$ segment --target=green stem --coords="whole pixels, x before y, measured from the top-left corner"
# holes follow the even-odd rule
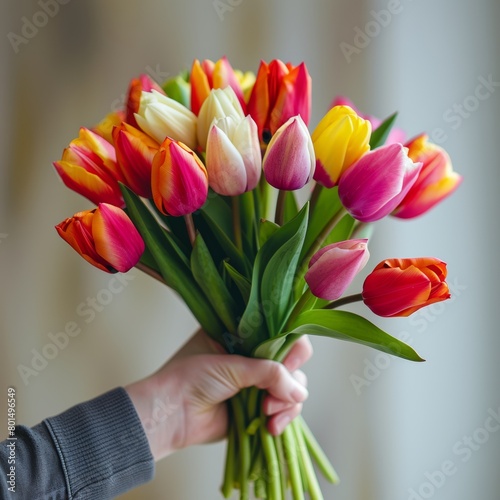
[[[275,223],[279,225],[280,226],[282,226],[284,221],[284,213],[285,203],[287,191],[283,190],[279,190],[278,195],[277,203],[276,206],[275,219]]]
[[[268,482],[267,486],[268,488],[268,500],[283,500],[281,493],[281,489],[280,472],[278,460],[278,456],[273,438],[264,425],[260,427],[262,445],[266,463],[266,470]]]
[[[306,475],[309,494],[311,500],[323,500],[323,496],[320,488],[318,482],[310,456],[306,446],[302,430],[300,425],[298,419],[294,419],[290,424],[293,428],[297,442],[298,448],[303,461],[304,471]]]
[[[232,205],[233,225],[233,229],[236,247],[241,251],[243,250],[242,239],[241,229],[240,210],[239,197],[233,195],[232,200]]]
[[[323,309],[334,309],[342,306],[348,304],[360,301],[363,301],[363,297],[361,293],[357,293],[359,294],[355,294],[343,297],[328,304],[323,307]]]
[[[337,223],[346,215],[347,211],[342,207],[327,223],[322,230],[306,254],[303,259],[300,267],[305,269],[313,255],[320,249],[322,245],[325,240],[329,235]]]
[[[235,425],[237,430],[237,436],[239,447],[239,459],[240,467],[239,472],[240,500],[248,500],[249,496],[249,483],[250,461],[250,441],[249,436],[246,431],[246,423],[243,409],[244,407],[241,403],[238,395],[230,399],[231,406],[234,416]]]
[[[259,183],[259,191],[261,202],[261,217],[269,221],[271,215],[270,212],[271,200],[272,188],[266,180],[264,175],[261,176]]]
[[[322,185],[318,183],[316,183],[310,197],[310,213],[312,213],[318,201],[320,195],[323,189]]]
[[[313,296],[311,289],[307,288],[295,305],[287,320],[283,331],[287,331],[288,326],[293,323],[296,318],[302,311],[302,310],[307,303]]]
[[[302,481],[300,468],[298,460],[297,445],[293,429],[289,424],[285,429],[282,435],[286,460],[288,468],[291,488],[294,500],[304,500],[304,491]]]
[[[159,273],[150,267],[143,263],[139,262],[134,266],[138,269],[162,283],[166,285],[166,283],[160,273]]]
[[[302,430],[302,432],[307,448],[326,479],[335,485],[339,482],[339,478],[328,458],[319,444],[302,416],[297,417],[298,423]]]
[[[193,219],[192,214],[188,214],[184,216],[184,218],[185,222],[187,231],[191,245],[193,246],[196,238],[196,231]]]
[[[236,459],[236,428],[234,425],[230,425],[228,436],[228,441],[226,455],[226,461],[225,466],[223,483],[221,489],[224,498],[229,498],[232,494],[234,482],[234,466]],[[230,415],[230,421],[233,422],[232,415]],[[230,411],[230,408],[227,409]]]

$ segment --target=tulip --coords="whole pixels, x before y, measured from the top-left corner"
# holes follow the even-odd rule
[[[389,214],[398,206],[418,177],[422,164],[413,162],[407,155],[407,149],[400,144],[393,144],[380,147],[366,154],[345,172],[339,182],[338,193],[340,200],[352,217],[363,222],[373,222],[382,218]]]
[[[267,148],[263,161],[263,169],[266,181],[277,189],[290,190],[296,190],[301,188],[310,181],[314,173],[315,165],[314,149],[308,129],[301,117],[298,115],[291,118],[279,128],[273,136]]]
[[[408,155],[414,162],[422,162],[422,168],[417,179],[404,198],[392,214],[400,218],[412,218],[421,215],[455,191],[462,181],[462,177],[452,169],[452,164],[449,156],[445,150],[439,146],[428,142],[428,135],[422,134],[405,145],[409,148]]]
[[[373,115],[364,114],[359,111],[355,106],[350,99],[342,96],[337,96],[332,102],[331,107],[342,105],[351,107],[360,117],[370,122],[372,130],[375,130],[381,125],[382,121],[381,119]],[[384,144],[403,143],[406,139],[406,134],[403,129],[397,128],[392,128]]]
[[[217,120],[229,117],[239,122],[245,117],[244,113],[240,103],[234,91],[230,86],[223,89],[213,89],[203,103],[198,114],[198,123],[197,132],[199,145],[202,150],[206,149],[208,134],[214,120]]]
[[[182,143],[173,140],[167,137],[154,158],[152,166],[152,187],[153,199],[157,208],[166,215],[181,216],[189,214],[199,209],[206,201],[208,194],[208,176],[204,165],[194,152]]]
[[[65,220],[56,226],[57,233],[86,260],[97,268],[110,273],[118,272],[127,272],[138,263],[145,248],[144,242],[130,219],[122,209],[106,203],[100,203],[96,209],[79,212],[72,217]]]
[[[118,183],[124,181],[116,163],[115,148],[100,135],[85,128],[81,128],[78,138],[71,141],[69,147],[64,150],[61,160],[53,163],[53,164],[65,185],[96,204],[103,202],[123,207],[124,203]]]
[[[113,139],[112,134],[114,127],[119,125],[125,121],[125,112],[122,110],[110,113],[103,118],[97,125],[92,128],[92,131],[96,133],[102,137],[110,143],[113,143]]]
[[[187,108],[190,106],[191,85],[188,80],[189,76],[188,72],[182,72],[182,73],[166,81],[161,86],[168,96],[181,104]]]
[[[318,124],[312,135],[316,158],[316,168],[314,178],[318,183],[328,188],[336,186],[342,174],[366,153],[370,149],[369,142],[371,131],[371,126],[369,121],[359,117],[353,109],[347,106],[336,106],[329,111]]]
[[[211,128],[208,136],[206,152],[206,165],[210,187],[218,194],[229,196],[235,196],[255,188],[260,178],[262,166],[262,160],[257,127],[251,116],[247,116],[238,123],[233,118],[228,117],[215,121]]]
[[[166,137],[182,142],[192,149],[196,148],[196,115],[181,104],[153,89],[151,92],[142,92],[141,97],[139,111],[135,114],[135,118],[140,128],[154,139],[161,144]]]
[[[377,315],[385,317],[405,317],[425,306],[448,299],[451,295],[448,286],[445,281],[447,274],[446,264],[437,258],[414,258],[412,259],[389,259],[379,263],[364,281],[362,295],[364,303]]]
[[[123,123],[113,129],[113,137],[118,165],[125,180],[125,184],[129,187],[137,194],[146,198],[150,198],[152,194],[151,187],[151,168],[154,156],[160,147],[158,143],[145,133],[127,123]]]
[[[367,248],[368,239],[356,239],[343,241],[328,245],[316,252],[311,259],[309,263],[309,269],[305,275],[305,279],[312,293],[316,296],[323,299],[331,301],[340,298],[345,291],[359,272],[366,264],[369,258],[369,252]]]
[[[265,143],[269,142],[272,135],[292,116],[300,115],[305,123],[309,123],[311,111],[311,99],[312,87],[311,78],[304,62],[295,67],[289,63],[285,64],[279,60],[273,60],[268,64],[262,61],[259,68],[254,86],[250,95],[247,110],[257,123],[261,140]]]
[[[132,79],[129,85],[127,96],[125,113],[126,111],[126,122],[134,127],[138,127],[137,120],[136,122],[135,114],[139,112],[142,92],[150,92],[154,90],[164,95],[163,89],[153,80],[147,74],[142,74],[137,78]]]
[[[191,86],[191,110],[198,116],[202,104],[209,95],[212,89],[224,88],[230,86],[234,91],[244,111],[246,105],[245,104],[243,92],[239,79],[226,57],[224,57],[215,62],[208,60],[203,60],[200,64],[199,60],[195,59],[192,66],[190,78]]]

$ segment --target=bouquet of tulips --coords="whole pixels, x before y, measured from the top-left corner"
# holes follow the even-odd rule
[[[92,129],[83,128],[54,165],[65,185],[92,201],[97,207],[74,215],[56,226],[59,235],[89,262],[105,272],[126,272],[135,266],[177,291],[204,330],[230,353],[282,361],[294,342],[306,333],[359,343],[412,361],[423,360],[412,348],[387,333],[363,317],[341,309],[344,304],[360,300],[378,316],[407,316],[422,307],[449,298],[445,263],[435,258],[386,259],[368,274],[358,295],[343,296],[347,288],[369,259],[368,241],[374,222],[388,216],[411,218],[419,216],[453,192],[461,181],[444,149],[427,141],[425,133],[407,142],[402,131],[393,128],[395,114],[383,121],[361,114],[348,100],[337,98],[311,134],[308,129],[311,107],[311,78],[304,63],[296,66],[276,60],[261,63],[256,75],[234,70],[225,57],[216,62],[195,60],[190,70],[160,84],[143,74],[130,82],[125,109],[112,113]],[[269,434],[261,408],[262,390],[250,387],[230,400],[227,457],[221,493],[227,498],[238,488],[241,500],[247,498],[252,482],[256,498],[283,499],[290,488],[294,499],[322,498],[313,464],[333,483],[338,477],[302,417],[295,418],[280,437]]]

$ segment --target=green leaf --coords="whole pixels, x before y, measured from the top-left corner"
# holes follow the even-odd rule
[[[245,304],[248,302],[250,295],[251,287],[251,283],[246,277],[241,274],[233,267],[226,261],[224,261],[223,264],[230,277],[237,286],[240,293]]]
[[[156,262],[157,266],[167,285],[179,294],[205,331],[220,342],[224,328],[210,304],[194,279],[190,269],[179,255],[167,233],[163,230],[154,216],[145,205],[142,200],[124,185],[120,186],[127,208],[127,213],[144,240],[146,246]]]
[[[378,128],[373,131],[370,138],[370,147],[372,150],[383,145],[385,142],[392,128],[397,117],[397,113],[394,113],[385,120],[380,124]]]
[[[269,324],[273,328],[282,320],[283,313],[291,298],[291,290],[300,248],[307,226],[308,204],[306,204],[295,218],[285,224],[274,233],[258,251],[253,268],[251,292],[248,303],[238,328],[238,335],[241,340],[241,348],[243,352],[250,353],[256,345],[269,337],[268,323],[264,314],[264,307],[268,312]],[[276,267],[278,263],[273,258],[290,240],[294,240],[288,247],[291,255],[286,257],[281,253],[282,257],[288,259],[290,267],[285,270],[285,266],[280,265],[279,272]]]
[[[205,294],[208,300],[230,333],[235,334],[237,325],[235,318],[238,314],[236,303],[227,288],[222,278],[218,272],[213,260],[201,234],[197,234],[191,257],[191,267],[193,275],[196,281]]]
[[[259,243],[261,248],[266,242],[280,227],[279,225],[271,221],[267,220],[261,220],[259,226]]]
[[[314,208],[310,213],[310,218],[304,243],[300,258],[301,261],[318,238],[321,232],[329,221],[342,209],[342,205],[338,196],[338,187],[332,188],[323,188],[321,191]]]
[[[414,361],[424,361],[411,347],[388,334],[363,317],[347,311],[323,310],[314,309],[300,314],[290,327],[290,331],[283,333],[279,336],[264,342],[257,347],[254,352],[254,356],[272,359],[281,359],[294,342],[302,335],[306,334],[322,336],[348,341],[368,346],[395,356]]]

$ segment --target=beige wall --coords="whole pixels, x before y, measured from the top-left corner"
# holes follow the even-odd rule
[[[499,498],[500,432],[489,433],[467,460],[464,436],[485,437],[481,431],[489,412],[500,407],[498,326],[496,320],[499,275],[497,226],[499,173],[498,165],[499,87],[493,87],[488,98],[476,102],[472,97],[482,77],[500,81],[498,34],[499,4],[495,1],[433,1],[221,0],[229,9],[218,13],[211,0],[69,0],[16,54],[8,33],[21,33],[23,15],[30,19],[42,8],[37,1],[7,1],[0,6],[0,82],[0,415],[5,415],[6,387],[17,387],[19,423],[32,425],[79,402],[150,373],[168,358],[196,327],[184,305],[169,291],[134,270],[120,293],[108,293],[111,277],[88,266],[57,237],[53,226],[76,211],[90,207],[89,202],[63,187],[50,166],[82,125],[91,126],[118,104],[130,78],[146,70],[165,77],[189,66],[194,58],[217,58],[226,54],[236,68],[256,70],[260,59],[279,58],[297,63],[305,60],[313,78],[313,126],[336,94],[348,95],[365,110],[381,116],[400,110],[400,125],[412,134],[441,128],[446,136],[445,145],[466,180],[455,197],[415,222],[385,221],[380,224],[372,245],[373,266],[380,258],[435,255],[449,262],[450,281],[455,284],[454,301],[408,320],[377,321],[396,336],[406,332],[428,363],[417,365],[394,359],[389,362],[368,349],[315,338],[316,356],[308,368],[311,396],[304,413],[341,475],[342,483],[337,488],[325,487],[326,497],[342,500],[402,500],[410,497],[410,488],[428,493],[425,474],[439,470],[445,461],[452,461],[456,469],[431,496],[442,500]],[[155,481],[122,497],[127,499],[216,500],[221,476],[224,444],[188,449],[158,464]],[[31,366],[32,350],[39,351],[71,321],[82,330],[44,369],[24,383],[18,372],[19,365]],[[95,296],[111,300],[88,324],[78,310],[80,304]],[[354,44],[356,51],[346,58],[340,43]],[[372,33],[366,40],[355,39],[355,28]],[[367,381],[355,391],[353,375]],[[377,12],[394,9],[386,22]],[[383,370],[363,372],[377,362]],[[462,116],[452,106],[468,105]],[[0,416],[0,437],[6,432]]]

